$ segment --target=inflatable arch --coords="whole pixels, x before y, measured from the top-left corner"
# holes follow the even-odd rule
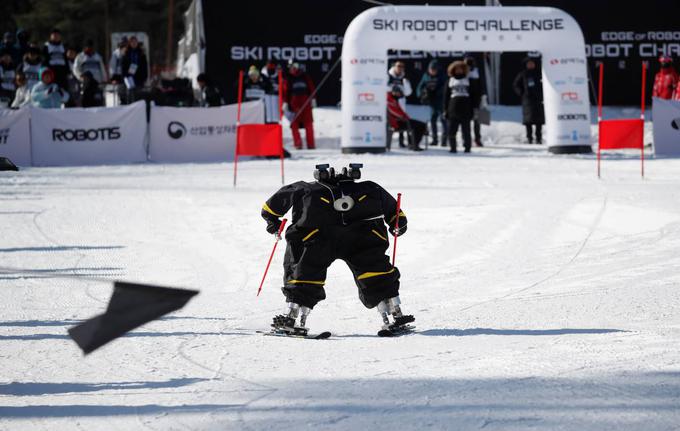
[[[345,34],[342,52],[342,152],[349,153],[385,151],[388,49],[437,51],[446,50],[486,52],[497,51],[538,51],[542,53],[542,66],[546,130],[545,137],[550,151],[554,153],[591,153],[590,130],[590,109],[584,39],[579,25],[570,15],[558,9],[545,7],[477,7],[455,6],[381,6],[366,10],[351,22]]]

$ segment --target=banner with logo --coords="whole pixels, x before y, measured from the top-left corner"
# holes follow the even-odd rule
[[[23,108],[19,110],[0,109],[0,156],[9,158],[12,162],[18,166],[31,166],[31,159],[30,118],[29,108]]]
[[[654,98],[652,110],[654,149],[655,155],[666,156],[680,156],[680,101],[674,101]]]
[[[152,107],[150,127],[150,140],[149,159],[155,162],[221,162],[233,160],[236,140],[237,104],[218,107],[204,108]],[[264,123],[264,105],[262,101],[254,101],[241,104],[241,124]]]
[[[145,143],[147,128],[145,102],[141,101],[130,105],[112,108],[31,109],[31,127],[33,154],[33,164],[37,166],[70,166],[143,162],[147,160]]]

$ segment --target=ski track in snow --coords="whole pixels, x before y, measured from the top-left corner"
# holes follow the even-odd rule
[[[400,241],[396,260],[402,274],[402,298],[405,311],[415,314],[418,333],[395,339],[377,339],[378,315],[360,306],[350,273],[340,261],[329,268],[326,300],[314,309],[309,322],[313,330],[331,330],[335,336],[325,341],[280,339],[254,334],[285,306],[279,291],[283,245],[279,246],[261,297],[254,296],[273,242],[259,217],[260,205],[278,186],[278,161],[244,161],[238,189],[232,189],[229,164],[111,166],[72,168],[37,168],[0,175],[0,370],[0,430],[251,430],[307,428],[330,430],[382,429],[585,430],[674,430],[680,422],[680,319],[676,311],[680,305],[680,199],[679,160],[648,160],[648,179],[639,180],[637,159],[620,155],[604,161],[603,180],[594,178],[594,156],[559,157],[501,139],[519,133],[502,127],[488,134],[498,142],[465,157],[433,148],[418,156],[399,150],[387,155],[347,156],[330,149],[299,153],[287,165],[287,180],[310,179],[314,163],[364,161],[364,177],[403,194],[410,229]],[[179,312],[144,326],[84,358],[66,334],[67,328],[105,309],[113,279],[199,289],[201,293]]]

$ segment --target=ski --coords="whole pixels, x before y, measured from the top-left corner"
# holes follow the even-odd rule
[[[288,338],[311,339],[315,340],[328,339],[332,335],[330,331],[326,331],[318,333],[304,334],[292,334],[284,332],[268,331],[256,331],[266,336],[284,337]]]
[[[377,334],[380,337],[396,337],[409,334],[414,333],[415,326],[409,325],[403,325],[401,326],[381,329]]]

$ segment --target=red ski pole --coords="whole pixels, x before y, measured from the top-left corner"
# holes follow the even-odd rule
[[[260,296],[259,295],[261,291],[267,274],[273,257],[279,241],[281,240],[281,235],[284,229],[287,219],[283,218],[279,230],[276,236],[276,240],[272,251],[265,269],[264,275],[263,276],[259,287],[256,296]]]
[[[397,233],[399,229],[399,219],[401,199],[401,193],[398,193],[397,198],[397,202],[396,215],[394,233],[395,231],[394,240],[393,250],[392,263],[393,267],[394,267],[396,260],[397,239],[398,237]]]

